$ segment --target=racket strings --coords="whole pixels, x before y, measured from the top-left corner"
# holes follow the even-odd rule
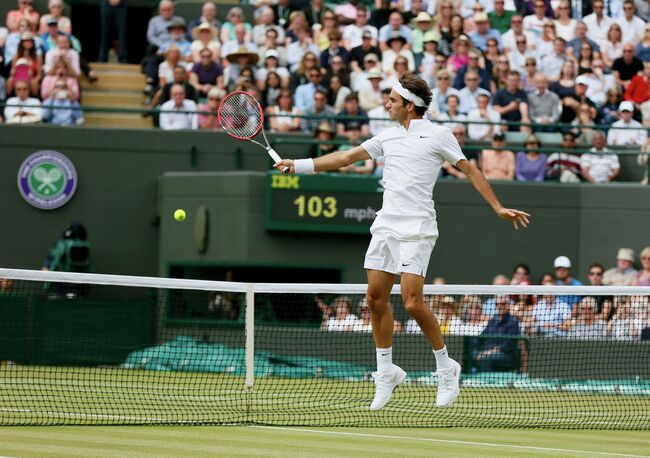
[[[257,101],[254,97],[246,93],[238,93],[224,99],[219,109],[220,118],[223,129],[228,133],[239,138],[252,138],[257,134],[262,126],[263,119],[261,110]]]

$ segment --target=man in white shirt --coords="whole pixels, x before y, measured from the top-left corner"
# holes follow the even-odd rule
[[[417,321],[433,350],[437,366],[438,382],[437,407],[448,407],[452,405],[459,393],[460,365],[448,356],[438,321],[424,302],[423,287],[430,256],[438,234],[432,191],[444,161],[448,161],[465,174],[469,181],[494,210],[499,217],[525,227],[529,222],[527,213],[503,207],[485,178],[474,164],[467,160],[449,129],[435,125],[423,118],[431,101],[431,92],[425,81],[412,74],[406,74],[394,85],[386,105],[391,120],[398,122],[399,126],[386,129],[378,135],[347,151],[339,151],[312,159],[282,160],[274,165],[279,171],[289,166],[289,173],[310,173],[339,169],[359,161],[385,156],[386,160],[382,182],[384,189],[383,204],[371,228],[372,237],[364,264],[368,277],[367,302],[371,312],[378,370],[373,376],[376,387],[375,397],[370,406],[371,411],[381,409],[388,403],[395,388],[406,380],[406,372],[392,363],[393,318],[389,303],[390,293],[397,275],[401,275],[401,289],[406,311]]]
[[[479,73],[473,70],[470,70],[466,72],[464,80],[465,86],[459,92],[459,100],[460,102],[459,111],[465,115],[478,106],[478,96],[483,93],[489,97],[492,95],[488,91],[480,87],[479,88],[480,77]]]
[[[533,8],[534,10],[534,14],[525,16],[523,19],[523,30],[531,32],[537,37],[541,37],[543,29],[544,24],[546,21],[546,5],[544,0],[534,0]]]
[[[246,32],[245,25],[243,23],[235,25],[235,40],[231,40],[223,44],[221,48],[221,55],[224,57],[237,52],[240,48],[244,48],[250,52],[253,53],[257,51],[257,46],[254,42],[245,40]]]
[[[287,51],[287,60],[290,66],[290,71],[295,72],[303,56],[307,52],[313,52],[320,60],[320,50],[316,44],[314,44],[306,24],[297,27],[294,31],[297,39],[286,47]]]
[[[554,40],[554,53],[545,56],[541,61],[541,69],[543,73],[549,80],[554,81],[559,80],[561,69],[564,63],[568,58],[566,54],[566,43],[564,39],[557,37]]]
[[[641,39],[646,23],[640,18],[635,15],[636,9],[633,0],[626,0],[623,4],[623,9],[624,15],[616,21],[621,27],[622,31],[622,43],[632,43],[636,45]]]
[[[376,27],[368,24],[368,12],[365,6],[359,5],[357,8],[355,23],[346,26],[343,32],[343,39],[344,47],[348,50],[362,45],[362,33],[367,30],[371,34],[372,40],[372,44],[375,45],[378,37],[378,31]]]
[[[526,37],[528,49],[533,50],[535,49],[536,35],[530,31],[524,31],[523,26],[523,17],[517,14],[511,18],[511,28],[502,35],[502,42],[504,51],[506,55],[512,50],[516,48],[516,38],[522,35]]]
[[[635,145],[645,145],[647,138],[647,131],[640,123],[632,118],[634,111],[634,106],[632,102],[628,101],[622,101],[619,107],[619,111],[621,114],[621,119],[613,123],[607,135],[607,144],[616,146]]]
[[[593,12],[583,18],[583,22],[587,25],[588,29],[587,33],[587,37],[597,43],[601,47],[606,40],[607,42],[607,35],[609,28],[614,22],[610,17],[604,14],[604,4],[603,0],[594,0],[592,6]]]
[[[375,136],[379,134],[384,130],[390,127],[396,126],[397,124],[389,119],[389,112],[386,108],[386,104],[388,103],[391,89],[387,88],[381,91],[382,99],[382,104],[372,109],[367,112],[369,119],[369,127],[370,135]]]
[[[596,131],[593,140],[593,145],[589,153],[581,155],[581,174],[586,181],[594,183],[604,183],[612,181],[620,173],[620,166],[618,156],[605,147],[605,134],[601,131]]]
[[[161,110],[159,123],[161,129],[166,130],[194,129],[198,129],[198,118],[196,112],[197,107],[194,101],[185,99],[185,88],[180,84],[174,84],[170,90],[170,100],[161,105]]]
[[[468,126],[468,135],[471,140],[490,140],[495,133],[501,131],[498,124],[501,118],[499,114],[489,105],[490,97],[485,94],[479,94],[477,101],[477,108],[469,111],[467,118],[468,121],[481,122],[486,122],[483,124],[475,123],[470,123]]]
[[[510,69],[517,71],[523,75],[526,75],[526,61],[528,57],[535,57],[535,52],[529,49],[526,36],[522,34],[516,37],[515,40],[516,45],[515,48],[511,49],[508,55],[508,60],[510,65]]]
[[[41,122],[43,114],[40,101],[35,98],[29,97],[29,87],[27,82],[20,80],[15,83],[15,90],[16,96],[7,99],[4,114],[5,119],[7,123],[16,124],[31,124]]]
[[[409,49],[412,42],[412,32],[410,28],[402,23],[404,22],[401,12],[393,11],[389,17],[389,22],[380,29],[378,33],[379,46],[382,52],[388,49],[388,42],[393,35],[394,34],[398,34],[405,38],[406,43],[405,47]]]

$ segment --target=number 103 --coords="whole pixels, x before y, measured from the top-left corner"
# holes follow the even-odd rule
[[[336,216],[337,212],[337,202],[336,198],[329,196],[324,197],[318,196],[312,196],[308,198],[306,196],[302,195],[295,199],[293,203],[297,208],[298,216],[303,217],[308,216],[313,218],[317,218],[322,216],[326,218],[332,218]]]

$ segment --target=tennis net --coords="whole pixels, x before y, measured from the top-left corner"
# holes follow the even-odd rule
[[[634,287],[475,286],[425,286],[426,301],[439,318],[450,355],[462,363],[461,394],[451,409],[436,409],[435,360],[418,326],[405,314],[397,286],[390,297],[395,319],[393,361],[407,371],[408,377],[384,409],[371,412],[368,408],[374,394],[375,355],[363,285],[293,284],[258,284],[0,269],[0,425],[111,424],[238,424],[389,427],[494,427],[603,429],[650,429],[650,288]]]

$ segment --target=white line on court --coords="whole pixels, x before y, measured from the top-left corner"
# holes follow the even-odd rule
[[[630,457],[637,458],[648,458],[648,455],[638,455],[591,451],[543,447],[529,446],[509,444],[501,444],[495,443],[440,439],[390,435],[333,431],[326,431],[298,428],[252,425],[251,428],[280,430],[298,432],[332,435],[339,435],[387,439],[410,440],[417,441],[469,445],[486,447],[509,448],[531,450],[557,452],[587,454],[603,456]]]

